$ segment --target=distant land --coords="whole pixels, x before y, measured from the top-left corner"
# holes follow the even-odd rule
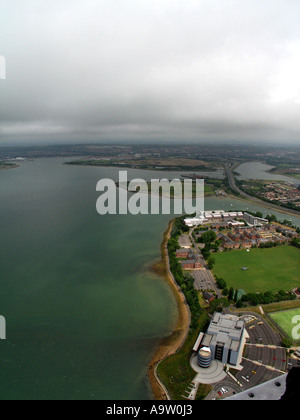
[[[11,169],[18,167],[18,165],[13,163],[9,163],[0,161],[0,170]]]
[[[93,144],[59,145],[16,147],[0,147],[0,159],[13,158],[20,156],[28,158],[55,157],[59,156],[64,157],[80,158],[81,161],[97,160],[101,161],[105,164],[111,160],[124,165],[126,162],[135,160],[137,164],[159,164],[160,166],[167,163],[170,166],[186,166],[186,160],[189,159],[188,167],[215,168],[225,162],[230,161],[240,163],[257,160],[278,168],[289,168],[289,170],[300,164],[300,147],[258,146],[232,144],[212,145],[202,143],[198,145],[185,143],[180,145],[176,144]],[[179,163],[174,163],[175,159]]]
[[[111,167],[172,172],[188,172],[192,178],[197,176],[197,172],[203,173],[208,189],[206,193],[224,196],[233,194],[245,199],[263,204],[274,210],[288,209],[292,214],[299,214],[299,205],[296,185],[300,176],[300,147],[280,146],[225,144],[216,145],[202,144],[126,144],[93,144],[59,145],[20,147],[0,147],[0,160],[2,168],[14,167],[8,165],[17,164],[14,159],[22,157],[28,159],[56,157],[66,158],[66,164],[73,165],[88,166]],[[261,192],[257,188],[257,183],[254,172],[252,180],[242,182],[236,178],[236,170],[241,164],[255,161],[269,165],[272,174],[285,175],[295,180],[295,187],[291,186],[292,192],[287,200],[282,195],[269,198],[269,190],[262,191],[265,186],[261,182]]]

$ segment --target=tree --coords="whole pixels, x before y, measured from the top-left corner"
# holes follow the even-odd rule
[[[269,292],[265,292],[263,296],[263,302],[261,303],[268,304],[269,304],[273,302],[274,300],[274,295],[272,291],[267,291]]]
[[[293,238],[291,242],[290,243],[291,245],[295,247],[300,248],[300,240],[297,238]]]
[[[201,237],[201,242],[207,244],[211,244],[216,241],[217,237],[216,233],[213,231],[207,231],[209,232],[205,232]]]
[[[267,215],[266,218],[270,223],[273,222],[277,222],[277,217],[274,215]]]
[[[288,348],[290,348],[293,344],[293,342],[288,338],[284,337],[282,340],[282,346]]]
[[[245,302],[249,302],[251,305],[256,306],[259,304],[259,299],[258,295],[254,293],[252,293],[242,296],[242,301]]]
[[[180,247],[177,240],[175,238],[171,238],[168,242],[168,249],[170,253],[176,252],[177,249],[180,249]]]
[[[209,270],[212,270],[216,262],[215,258],[211,256],[207,259],[209,260],[207,262]]]
[[[203,257],[205,260],[208,260],[211,254],[210,255],[210,250],[205,247],[205,248],[201,250]]]
[[[242,300],[240,300],[242,299],[238,300],[236,304],[236,308],[242,308],[244,306]]]
[[[231,287],[228,294],[228,300],[231,301],[233,300],[235,291],[233,291],[235,290]]]
[[[227,285],[226,281],[222,278],[218,278],[217,280],[217,284],[218,288],[222,290],[226,288],[227,286]]]
[[[235,290],[234,299],[233,298],[234,302],[237,302],[238,298],[238,289]]]
[[[230,302],[225,298],[220,298],[222,299],[217,299],[213,300],[210,304],[210,311],[213,312],[222,312],[224,308],[227,308],[230,304]]]

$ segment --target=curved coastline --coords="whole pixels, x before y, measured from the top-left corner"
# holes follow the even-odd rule
[[[169,225],[163,237],[163,241],[161,245],[161,251],[162,259],[152,267],[152,271],[165,279],[170,286],[176,300],[178,311],[178,318],[175,329],[172,334],[161,341],[156,349],[149,366],[149,377],[153,393],[156,400],[164,400],[169,399],[168,393],[159,380],[156,374],[156,370],[159,363],[167,357],[176,353],[181,348],[185,341],[189,330],[190,322],[190,312],[184,296],[181,290],[175,282],[170,272],[167,245],[171,235],[174,219],[168,223]]]

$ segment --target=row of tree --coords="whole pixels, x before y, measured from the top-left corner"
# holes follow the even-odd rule
[[[175,219],[180,221],[176,224],[175,222],[173,231],[170,239],[168,242],[168,249],[170,265],[170,269],[173,275],[176,282],[179,286],[184,294],[191,313],[191,329],[197,329],[198,325],[198,320],[202,310],[200,306],[199,301],[198,294],[194,287],[194,280],[192,276],[188,273],[184,273],[180,263],[176,257],[176,250],[181,248],[180,247],[178,242],[178,238],[181,233],[180,227],[181,227],[180,219]]]
[[[298,238],[294,238],[290,243],[291,245],[295,247],[300,248],[300,239]]]
[[[283,290],[278,291],[274,293],[275,292],[270,291],[262,293],[252,293],[242,296],[241,301],[242,303],[246,303],[255,306],[259,304],[268,304],[276,302],[286,301],[291,300],[295,300],[296,296],[291,292],[287,292]]]
[[[269,291],[261,293],[249,293],[242,296],[239,295],[239,290],[232,288],[228,289],[226,281],[222,278],[217,278],[216,281],[219,289],[222,290],[222,293],[227,299],[230,303],[235,303],[237,308],[240,308],[247,304],[247,305],[256,306],[259,304],[267,304],[284,301],[291,300],[295,300],[296,296],[291,292],[280,290],[276,292]]]
[[[176,218],[173,224],[172,235],[171,233],[172,238],[176,238],[178,239],[181,234],[181,232],[189,232],[189,227],[186,226],[185,221],[186,216],[181,216],[183,217]]]

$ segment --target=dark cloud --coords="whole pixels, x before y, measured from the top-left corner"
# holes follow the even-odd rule
[[[7,80],[0,82],[0,145],[15,142],[56,142],[122,140],[203,140],[258,140],[299,142],[300,116],[300,28],[299,24],[300,4],[298,0],[254,0],[242,2],[238,0],[151,0],[90,0],[86,3],[82,0],[2,0],[0,22],[0,52],[7,60]]]

